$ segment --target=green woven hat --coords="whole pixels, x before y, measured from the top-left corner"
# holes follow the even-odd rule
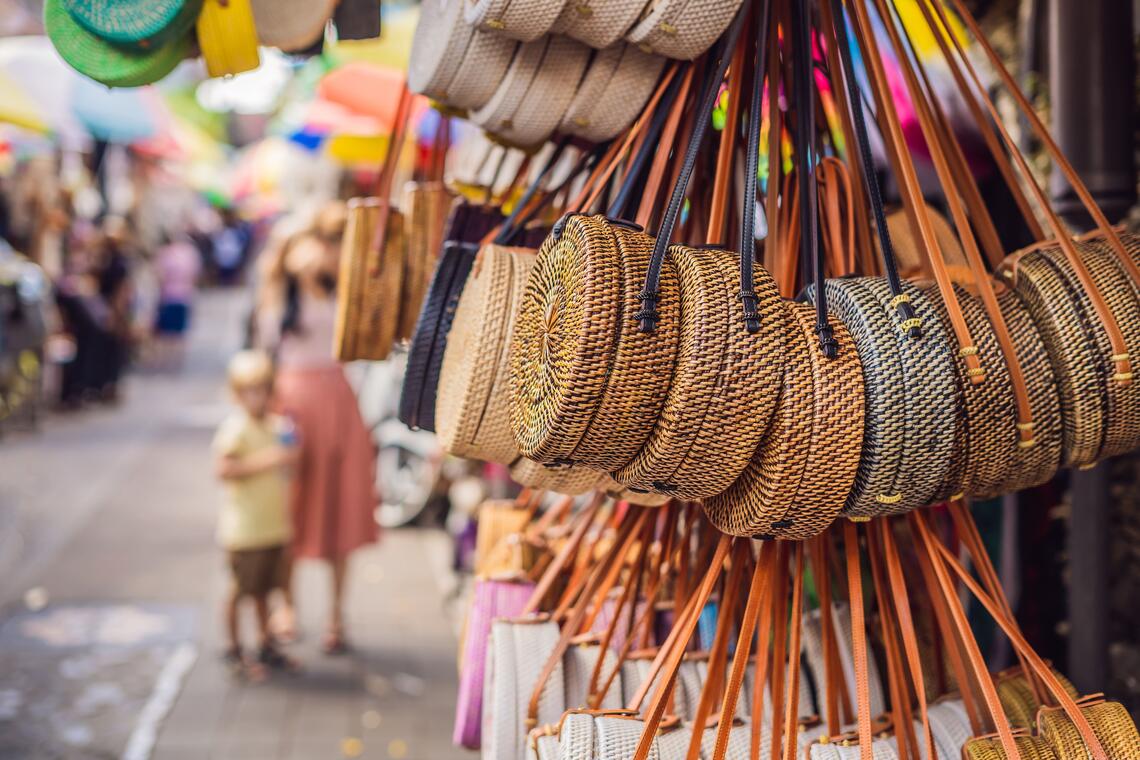
[[[63,0],[44,0],[44,23],[47,34],[63,60],[85,76],[111,87],[134,87],[152,83],[166,76],[189,53],[190,43],[188,34],[176,37],[161,45],[145,51],[130,50],[110,43],[82,27],[67,10]]]
[[[62,4],[74,19],[89,32],[107,41],[121,46],[139,49],[153,49],[172,39],[184,36],[194,23],[201,9],[202,0],[63,0]]]

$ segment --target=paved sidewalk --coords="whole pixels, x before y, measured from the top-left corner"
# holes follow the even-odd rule
[[[355,651],[334,659],[318,654],[326,579],[323,566],[302,566],[300,573],[301,640],[292,650],[304,663],[303,672],[255,685],[233,681],[218,662],[221,632],[217,612],[225,582],[223,558],[212,542],[218,489],[212,478],[208,441],[225,408],[221,379],[225,358],[237,345],[243,301],[239,293],[212,293],[203,298],[186,369],[178,375],[132,377],[123,407],[49,418],[40,433],[13,435],[0,442],[0,758],[193,758],[197,760],[358,757],[439,760],[471,756],[449,746],[455,684],[454,613],[447,597],[451,583],[448,538],[435,530],[390,531],[379,547],[358,553],[352,566],[348,628]]]

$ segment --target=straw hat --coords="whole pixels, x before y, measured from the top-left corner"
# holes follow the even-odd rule
[[[181,35],[161,45],[144,51],[134,50],[116,46],[86,29],[69,13],[62,0],[44,0],[44,23],[46,32],[62,58],[72,67],[86,76],[110,87],[137,87],[154,82],[166,76],[189,54],[190,42],[187,35]]]
[[[197,17],[202,5],[202,0],[63,0],[62,5],[77,23],[93,34],[113,44],[144,50],[151,49],[169,40],[182,37],[187,33]]]

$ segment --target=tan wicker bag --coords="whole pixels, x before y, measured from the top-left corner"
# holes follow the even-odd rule
[[[638,117],[652,93],[665,64],[665,59],[645,53],[634,45],[619,44],[596,52],[563,118],[560,131],[594,142],[603,142],[615,137]]]
[[[602,49],[609,48],[622,39],[641,16],[647,0],[568,0],[550,32],[570,36],[593,48]]]
[[[435,270],[442,243],[444,228],[455,195],[440,181],[432,182],[413,182],[406,185],[401,205],[404,213],[407,258],[401,295],[397,339],[403,341],[411,339],[430,280]]]
[[[493,31],[507,37],[524,42],[530,42],[549,32],[562,11],[565,0],[472,0],[465,10],[465,17],[468,23],[473,24],[486,31]]]
[[[651,0],[641,18],[626,35],[626,39],[647,51],[672,58],[691,60],[705,52],[728,28],[743,0]]]
[[[580,467],[548,467],[524,457],[520,457],[511,464],[510,473],[513,480],[523,486],[541,489],[571,496],[583,494],[595,490],[602,481],[603,473]]]
[[[445,451],[452,454],[508,464],[518,457],[507,413],[507,354],[517,305],[535,256],[531,250],[489,244],[482,249],[460,299],[444,355],[436,405],[437,434]]]

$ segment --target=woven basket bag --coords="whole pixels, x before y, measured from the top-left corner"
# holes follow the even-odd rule
[[[332,16],[336,6],[336,0],[251,0],[259,41],[264,45],[279,48],[284,51],[297,51],[310,47],[323,36],[326,23]]]
[[[511,464],[510,471],[511,478],[522,486],[541,489],[561,494],[575,496],[595,490],[602,481],[603,474],[596,471],[580,467],[548,467],[524,457],[520,457]]]
[[[440,252],[444,228],[454,196],[441,182],[413,182],[406,185],[401,206],[404,211],[406,250],[405,274],[401,289],[397,339],[403,341],[411,340]]]
[[[63,5],[74,19],[88,31],[116,45],[146,50],[162,44],[168,40],[185,35],[194,24],[202,5],[202,0],[63,0]]]
[[[567,0],[550,31],[556,34],[565,34],[599,50],[609,48],[619,42],[639,19],[647,0]]]
[[[815,332],[815,311],[806,304],[789,302],[784,305],[791,318],[785,348],[784,383],[771,428],[742,475],[726,491],[703,502],[707,516],[720,530],[734,535],[806,539],[824,530],[842,510],[853,485],[860,461],[865,410],[862,368],[851,336],[840,320],[833,320],[834,335],[839,344],[837,359],[823,357]]]
[[[444,354],[438,391],[435,420],[441,445],[449,454],[508,464],[518,456],[506,412],[505,365],[515,307],[534,257],[532,251],[490,244],[481,249],[460,300]]]
[[[646,51],[676,59],[691,60],[705,52],[728,28],[743,0],[650,0],[641,18],[626,34],[626,39]]]
[[[559,131],[594,142],[602,142],[612,139],[631,125],[641,112],[652,93],[665,63],[665,59],[645,53],[634,45],[619,44],[595,53],[562,120]]]
[[[408,89],[460,110],[480,108],[490,99],[510,64],[518,44],[512,40],[478,30],[463,18],[463,3],[455,0],[426,0],[421,7],[420,17],[414,34],[408,68]]]
[[[668,257],[677,273],[680,295],[680,341],[671,381],[659,419],[644,447],[629,464],[613,473],[614,479],[630,488],[660,492],[687,499],[703,499],[724,492],[746,468],[770,424],[778,400],[783,361],[783,341],[779,338],[789,326],[774,280],[760,267],[754,273],[760,329],[750,334],[741,318],[736,295],[740,288],[736,254],[717,249],[699,249],[676,245],[670,247]],[[659,303],[668,309],[671,299],[664,294]]]
[[[963,746],[961,756],[965,760],[1006,760],[1008,756],[1001,744],[1000,740],[993,736],[972,738]],[[1019,734],[1013,738],[1022,760],[1060,760],[1050,744],[1042,737]]]
[[[1138,760],[1140,756],[1140,735],[1133,720],[1123,705],[1117,702],[1100,701],[1089,704],[1082,704],[1080,708],[1100,741],[1110,760]],[[1058,760],[1083,760],[1089,756],[1089,751],[1071,719],[1059,708],[1044,708],[1038,713],[1037,720],[1040,735],[1052,746]]]
[[[1135,382],[1123,386],[1115,381],[1111,346],[1071,268],[1060,249],[1043,244],[1011,255],[1003,264],[1002,272],[1011,286],[1021,295],[1048,347],[1061,396],[1064,447],[1062,463],[1066,466],[1091,466],[1104,457],[1135,449],[1140,425],[1140,392]],[[1078,244],[1091,277],[1116,317],[1131,353],[1135,355],[1139,331],[1135,292],[1116,265],[1096,243],[1086,241]]]
[[[648,236],[596,216],[575,215],[565,218],[541,248],[524,296],[511,349],[511,422],[520,451],[529,458],[548,463],[577,463],[608,470],[626,465],[646,441],[662,408],[675,356],[679,332],[679,300],[673,268],[666,266],[661,281],[673,298],[666,300],[658,330],[653,335],[622,327],[634,324],[633,315],[640,307],[638,297],[653,245]]]
[[[478,242],[503,219],[497,209],[460,202],[454,207],[448,221],[444,244],[420,312],[410,346],[399,408],[399,419],[410,428],[435,431],[435,402],[444,351],[460,296],[478,249]]]
[[[387,229],[382,245],[376,244],[381,213],[380,201],[373,198],[349,200],[348,219],[343,240],[338,289],[338,311],[334,339],[334,353],[340,361],[365,360],[381,360],[387,358],[394,344],[398,323],[401,285],[406,254],[402,215],[393,208],[389,212]]]
[[[477,576],[486,577],[493,575],[490,564],[500,543],[522,532],[530,522],[532,515],[529,509],[517,507],[514,499],[487,500],[478,507],[476,541],[474,556],[474,571]],[[514,568],[524,571],[528,568]]]
[[[967,494],[981,498],[1000,495],[1018,459],[1020,436],[1017,429],[1017,418],[1010,375],[995,333],[981,300],[956,284],[955,289],[957,305],[961,310],[974,341],[985,373],[985,383],[972,385],[969,370],[961,353],[955,353],[959,392],[963,402],[959,438],[953,454],[949,480],[939,492],[937,499],[959,497]],[[944,301],[937,287],[931,283],[922,287],[933,306],[931,317],[940,319],[947,335],[952,330]]]
[[[546,140],[560,124],[577,91],[578,85],[589,63],[590,51],[582,44],[564,37],[552,36],[522,45],[495,92],[484,106],[469,115],[470,120],[510,144],[526,147],[536,146]]]
[[[468,23],[475,25],[485,31],[492,31],[506,37],[524,42],[530,42],[535,40],[549,32],[562,11],[565,0],[472,0],[465,9],[465,18]]]
[[[995,680],[998,696],[1007,718],[1012,726],[1020,728],[1032,728],[1035,724],[1037,714],[1041,706],[1021,668],[1013,668],[999,674]],[[1077,700],[1078,694],[1072,683],[1062,674],[1053,669],[1054,675],[1070,697]]]

